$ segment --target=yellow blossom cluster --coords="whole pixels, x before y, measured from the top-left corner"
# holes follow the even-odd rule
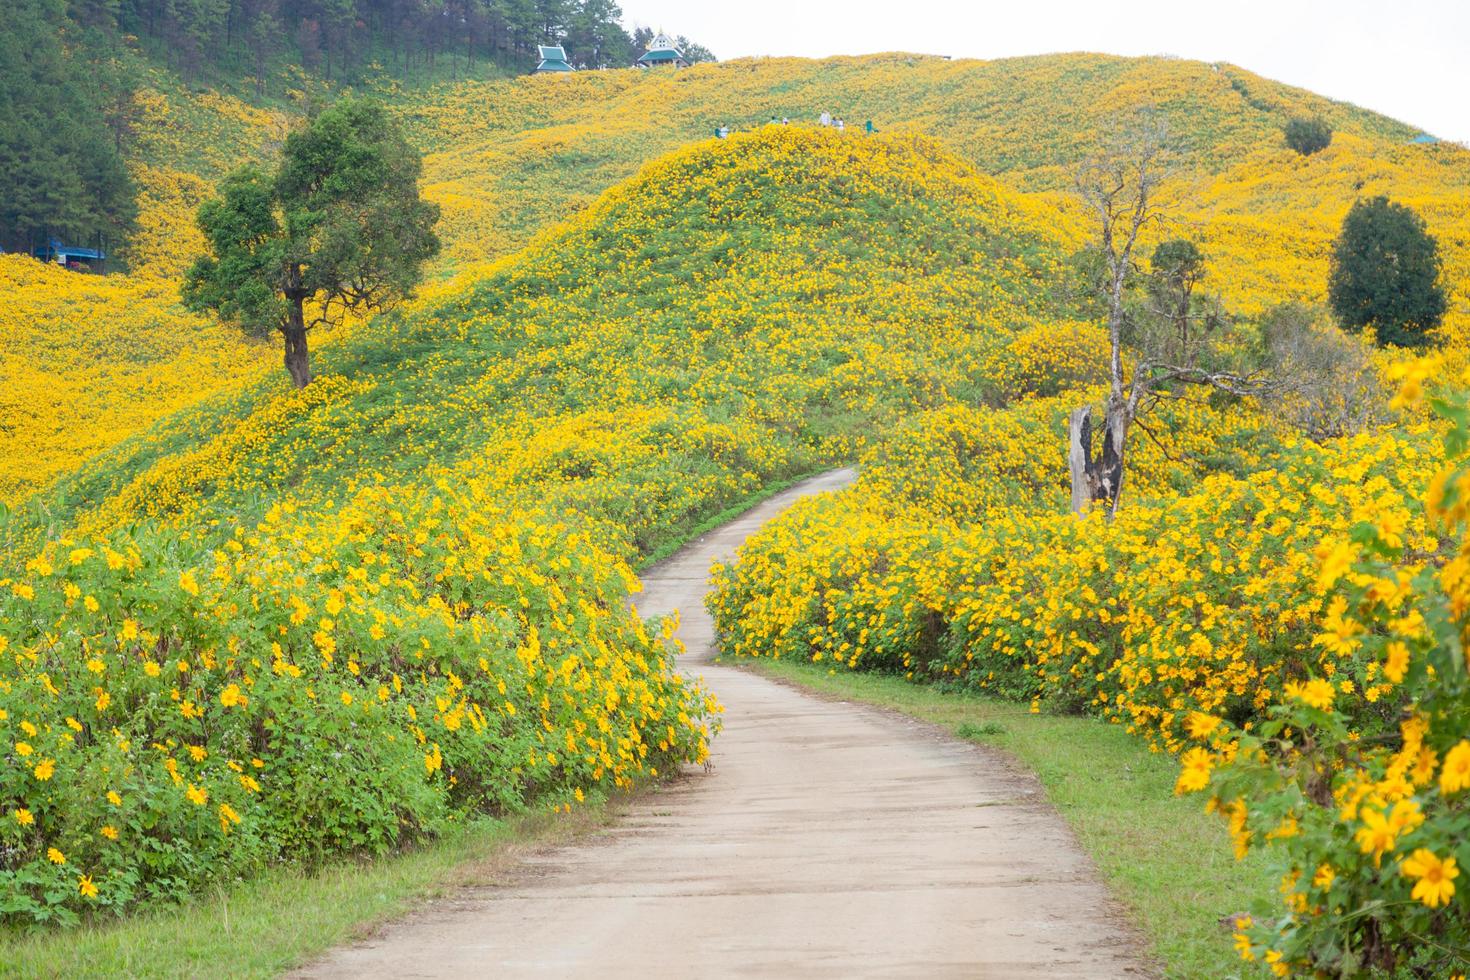
[[[850,454],[880,428],[970,385],[989,346],[1032,323],[1064,247],[1045,212],[920,138],[852,143],[834,135],[775,129],[722,142],[711,140],[656,162],[559,231],[459,288],[430,288],[416,306],[356,331],[318,358],[319,378],[300,392],[262,383],[173,416],[92,462],[3,529],[14,561],[0,575],[0,751],[23,761],[0,774],[0,809],[0,841],[18,862],[0,873],[0,892],[14,917],[38,919],[184,891],[279,859],[394,847],[472,812],[570,800],[703,755],[718,706],[672,670],[669,624],[645,623],[626,602],[637,587],[630,564],[685,536],[701,521],[779,481]]]
[[[1330,243],[1346,210],[1359,194],[1386,193],[1418,209],[1441,244],[1452,299],[1445,333],[1454,339],[1470,333],[1464,310],[1470,302],[1470,239],[1465,150],[1449,145],[1409,145],[1410,127],[1255,76],[1229,64],[1072,54],[985,62],[880,54],[818,61],[782,58],[704,65],[676,74],[629,71],[448,83],[420,90],[379,80],[373,89],[402,116],[425,155],[424,195],[441,206],[445,255],[430,276],[445,281],[522,247],[538,233],[590,208],[606,188],[632,175],[649,159],[707,137],[722,123],[746,129],[777,115],[808,126],[823,107],[857,120],[872,118],[882,134],[927,134],[1012,188],[1032,193],[1032,205],[1076,248],[1085,217],[1067,197],[1070,170],[1120,115],[1143,104],[1159,107],[1188,151],[1169,190],[1175,221],[1166,232],[1198,239],[1211,262],[1210,282],[1233,308],[1251,315],[1287,299],[1322,298]],[[12,388],[17,402],[46,406],[21,437],[11,434],[11,405],[0,416],[0,459],[20,461],[36,451],[55,462],[47,467],[0,466],[0,499],[13,502],[176,409],[251,382],[279,353],[241,343],[224,326],[193,320],[175,370],[156,371],[143,389],[129,340],[180,318],[172,291],[130,281],[177,278],[199,249],[192,213],[223,172],[275,152],[298,112],[258,108],[214,90],[193,91],[161,69],[146,66],[135,99],[129,155],[140,193],[140,225],[124,256],[131,271],[121,289],[150,299],[123,307],[129,315],[70,318],[71,292],[42,282],[27,286],[29,314],[0,313],[8,356],[27,367]],[[1334,144],[1304,159],[1284,147],[1280,127],[1290,115],[1321,115],[1336,127]],[[65,343],[79,335],[96,339],[108,356],[86,364],[55,360],[34,323],[68,323]],[[198,339],[208,351],[236,343],[242,370],[188,357]],[[119,378],[98,388],[83,377],[93,367]],[[1022,346],[1020,359],[1046,352]],[[1026,384],[1005,372],[1002,385]]]
[[[1112,718],[1171,751],[1187,744],[1189,719],[1203,716],[1250,720],[1307,672],[1333,679],[1327,691],[1375,702],[1393,692],[1393,681],[1381,673],[1352,671],[1357,637],[1323,596],[1316,560],[1320,540],[1370,520],[1422,554],[1438,543],[1414,503],[1442,459],[1424,431],[1350,438],[1323,445],[1303,442],[1239,411],[1217,412],[1182,402],[1152,421],[1175,445],[1134,440],[1129,497],[1115,520],[1079,520],[1066,513],[1069,487],[1063,452],[1066,405],[1044,399],[997,412],[943,409],[868,455],[855,490],[800,506],[750,540],[734,567],[720,569],[711,606],[730,651],[740,655],[800,656],[947,680],[1064,710],[1085,709]]]

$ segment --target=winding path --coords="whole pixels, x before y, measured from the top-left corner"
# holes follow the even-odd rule
[[[841,487],[852,479],[852,471],[836,471],[802,483],[694,542],[646,575],[639,609],[648,615],[680,608],[686,665],[696,666],[727,708],[709,772],[696,772],[640,797],[605,834],[527,858],[508,887],[482,887],[425,908],[355,945],[339,948],[299,974],[312,977],[969,977],[1086,978],[1152,975],[1137,938],[1033,778],[983,748],[943,737],[927,726],[872,708],[814,698],[747,672],[710,664],[714,632],[702,602],[711,561],[729,556],[746,536],[801,496]]]

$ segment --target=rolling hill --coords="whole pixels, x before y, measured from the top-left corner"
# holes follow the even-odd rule
[[[826,60],[764,59],[704,65],[673,75],[622,70],[406,88],[384,81],[377,90],[398,109],[425,153],[425,195],[442,206],[446,249],[435,277],[467,276],[590,206],[603,190],[633,175],[648,160],[708,136],[720,123],[750,128],[778,115],[806,122],[824,107],[848,116],[853,129],[870,117],[883,134],[926,134],[1007,186],[1067,209],[1068,171],[1120,114],[1146,103],[1165,112],[1184,151],[1175,185],[1178,227],[1200,241],[1211,259],[1213,284],[1237,310],[1251,315],[1286,299],[1320,299],[1324,292],[1327,248],[1344,213],[1358,195],[1387,193],[1419,209],[1442,245],[1454,309],[1445,332],[1456,339],[1466,332],[1470,251],[1466,152],[1451,145],[1410,145],[1411,127],[1261,78],[1230,65],[1089,55],[1063,55],[984,62],[879,54]],[[77,315],[83,286],[45,277],[20,259],[0,259],[18,303],[0,316],[7,348],[0,361],[17,406],[35,400],[48,408],[0,430],[0,447],[26,446],[29,461],[0,468],[0,499],[16,502],[99,451],[181,407],[260,378],[279,358],[274,348],[245,342],[226,329],[180,312],[172,300],[172,283],[200,246],[191,212],[230,165],[273,153],[299,107],[258,108],[226,92],[191,92],[160,69],[148,73],[132,166],[141,187],[141,231],[128,253],[132,274],[108,279],[108,317]],[[1285,148],[1279,130],[1293,114],[1321,114],[1338,130],[1330,149],[1305,159]],[[117,355],[75,357],[82,350],[118,351]],[[55,340],[84,333],[86,346]]]

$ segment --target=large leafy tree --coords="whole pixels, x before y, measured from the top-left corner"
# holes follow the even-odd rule
[[[199,258],[187,273],[182,296],[191,310],[212,310],[257,336],[279,331],[284,342],[286,368],[297,388],[311,382],[308,333],[318,326],[336,323],[348,312],[380,312],[408,297],[420,278],[423,263],[438,252],[439,242],[433,230],[440,210],[418,196],[421,158],[380,103],[349,98],[324,111],[287,139],[279,166],[272,174],[255,167],[242,167],[224,180],[218,197],[202,204],[197,218],[212,253]]]
[[[1427,233],[1423,220],[1411,209],[1380,196],[1356,202],[1346,217],[1333,251],[1329,284],[1329,301],[1342,326],[1352,333],[1373,325],[1379,344],[1420,347],[1428,341],[1427,333],[1439,325],[1446,310],[1446,296],[1439,282],[1440,264],[1436,240]]]

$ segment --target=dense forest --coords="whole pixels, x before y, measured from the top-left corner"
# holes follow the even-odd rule
[[[611,0],[71,0],[73,17],[83,22],[110,24],[157,46],[186,77],[222,64],[263,78],[271,63],[282,56],[298,58],[304,67],[329,79],[352,75],[371,60],[399,66],[449,55],[498,61],[510,67],[526,67],[538,44],[564,43],[574,64],[595,68],[631,65],[652,33],[634,36],[621,26],[621,9]],[[706,48],[690,43],[694,60],[713,60]]]
[[[162,63],[191,83],[244,82],[260,98],[272,93],[270,81],[292,65],[326,82],[353,83],[372,72],[404,73],[425,68],[442,71],[484,62],[514,73],[534,67],[537,44],[563,44],[574,66],[593,68],[630,66],[654,36],[651,28],[624,29],[621,9],[611,0],[9,0],[0,41],[0,249],[26,250],[55,235],[90,241],[99,235],[113,241],[125,236],[133,215],[132,192],[123,161],[131,90],[140,60]],[[714,60],[707,48],[679,37],[691,61]]]

